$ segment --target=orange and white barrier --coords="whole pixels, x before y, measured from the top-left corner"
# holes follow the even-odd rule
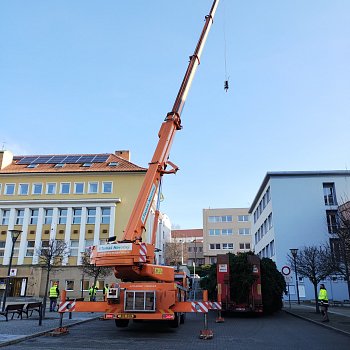
[[[71,312],[75,310],[76,301],[72,300],[73,301],[68,301],[62,302],[60,303],[58,312],[62,312],[60,313],[67,312]]]

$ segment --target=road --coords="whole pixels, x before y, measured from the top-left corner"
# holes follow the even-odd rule
[[[68,350],[93,349],[136,349],[140,350],[173,349],[179,350],[196,349],[252,349],[256,350],[271,349],[304,349],[311,350],[330,349],[334,347],[338,350],[349,349],[350,337],[294,317],[283,312],[270,316],[250,318],[244,317],[226,317],[224,323],[215,324],[215,313],[211,313],[209,319],[209,328],[214,331],[214,338],[210,340],[199,340],[199,332],[204,326],[202,314],[188,314],[185,324],[176,329],[167,328],[161,323],[133,323],[127,328],[116,328],[113,321],[96,320],[72,327],[69,334],[60,337],[44,336],[27,340],[17,344],[6,347],[6,349],[56,349]]]

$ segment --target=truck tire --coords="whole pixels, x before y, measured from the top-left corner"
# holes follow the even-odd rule
[[[184,324],[185,322],[186,317],[186,313],[182,313],[180,316],[180,324]]]
[[[179,313],[175,313],[175,317],[174,320],[168,321],[170,322],[169,324],[171,328],[178,328],[180,324],[180,317]]]
[[[129,321],[128,319],[115,319],[115,324],[117,328],[123,328],[128,327]]]

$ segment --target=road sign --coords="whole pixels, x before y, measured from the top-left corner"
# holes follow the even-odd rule
[[[289,276],[291,274],[291,270],[289,266],[283,266],[281,271],[284,276]]]
[[[284,275],[285,282],[288,284],[292,282],[292,276],[288,275]]]

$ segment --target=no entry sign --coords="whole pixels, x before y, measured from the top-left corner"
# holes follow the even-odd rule
[[[284,276],[289,276],[291,272],[291,270],[289,266],[283,266],[281,271]]]

